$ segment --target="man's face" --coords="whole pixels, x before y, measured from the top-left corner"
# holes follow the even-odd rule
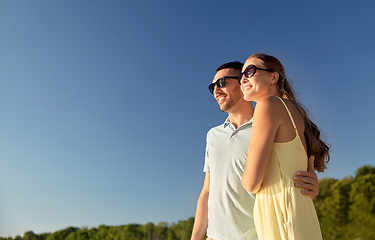
[[[220,110],[224,112],[227,112],[234,106],[242,99],[243,99],[243,95],[239,84],[238,79],[227,78],[229,79],[225,79],[226,83],[224,87],[220,88],[216,86],[213,93],[215,98],[219,105]],[[229,68],[230,69],[223,69],[217,72],[213,80],[213,83],[217,81],[217,79],[228,76],[238,76],[240,72],[240,70],[233,69]]]

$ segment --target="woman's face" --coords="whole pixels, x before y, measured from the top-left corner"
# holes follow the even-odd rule
[[[261,63],[259,59],[255,58],[251,58],[246,61],[243,67],[242,72],[244,72],[246,68],[250,65],[254,65],[257,67],[254,75],[249,78],[247,78],[244,74],[241,80],[241,89],[244,95],[244,99],[248,101],[257,101],[261,98],[267,96],[271,94],[271,87],[274,83],[273,78],[274,73],[263,70],[257,69],[259,68],[266,69],[266,67]]]

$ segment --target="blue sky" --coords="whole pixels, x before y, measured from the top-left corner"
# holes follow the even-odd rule
[[[245,61],[252,53],[266,52],[280,59],[298,91],[301,101],[311,113],[313,119],[321,129],[332,149],[329,170],[317,176],[341,179],[355,173],[356,169],[364,165],[374,165],[373,144],[375,111],[373,107],[375,36],[373,29],[375,5],[373,1],[183,1],[12,1],[0,0],[0,236],[16,236],[32,229],[35,233],[54,232],[72,225],[76,227],[138,223],[178,222],[194,216],[196,204],[203,182],[203,168],[206,131],[225,120],[226,114],[221,112],[207,87],[212,80],[216,68],[223,63],[235,60]]]

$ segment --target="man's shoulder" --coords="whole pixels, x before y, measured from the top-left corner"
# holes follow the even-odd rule
[[[227,132],[226,128],[225,123],[223,123],[219,125],[211,128],[207,133],[206,135],[206,139],[207,141],[211,141],[215,139],[217,139],[216,140],[222,136],[227,134]]]
[[[224,126],[229,123],[225,122],[221,124],[213,127],[209,130],[220,129],[224,128]]]
[[[208,133],[213,132],[221,131],[224,130],[225,126],[227,123],[222,123],[222,124],[212,127],[208,132]]]

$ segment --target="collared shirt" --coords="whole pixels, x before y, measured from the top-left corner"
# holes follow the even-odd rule
[[[217,240],[253,240],[257,239],[253,217],[253,208],[255,201],[255,197],[246,191],[242,186],[241,179],[245,168],[251,132],[252,120],[236,128],[228,119],[222,124],[213,128],[207,133],[204,172],[210,172],[210,185],[208,205],[208,223],[207,236]]]

